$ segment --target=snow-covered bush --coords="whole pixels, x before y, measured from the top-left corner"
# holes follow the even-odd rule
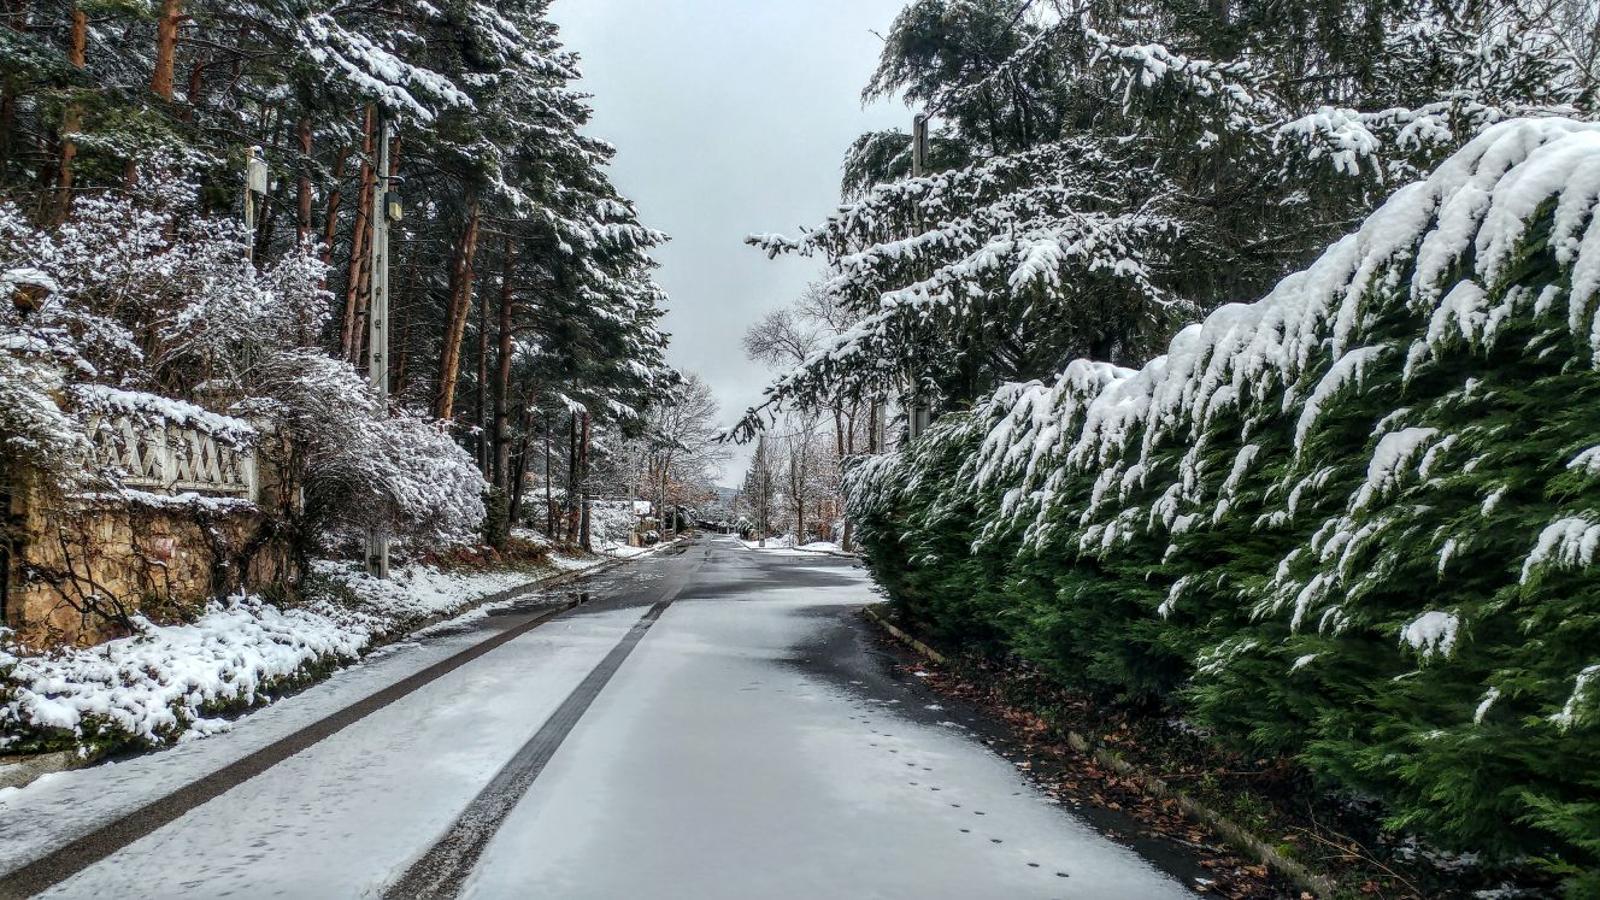
[[[298,248],[260,273],[245,255],[247,236],[237,221],[198,214],[196,187],[172,172],[153,166],[143,172],[133,194],[105,193],[78,198],[67,221],[54,231],[34,227],[15,206],[0,203],[0,271],[29,272],[43,288],[34,304],[0,304],[0,324],[9,345],[24,343],[33,353],[50,356],[76,380],[95,381],[127,389],[172,393],[199,389],[236,396],[248,383],[250,366],[261,350],[315,342],[327,313],[328,293],[319,285],[325,270],[310,246]]]
[[[484,482],[470,458],[438,425],[406,412],[381,409],[370,386],[351,366],[316,349],[329,313],[324,266],[312,245],[299,246],[258,270],[245,253],[248,236],[234,221],[199,214],[195,185],[155,164],[142,173],[131,195],[111,193],[82,196],[58,230],[38,229],[14,205],[0,204],[0,329],[0,439],[10,458],[52,477],[60,488],[85,488],[84,475],[98,476],[98,487],[118,487],[116,471],[89,471],[88,431],[94,413],[110,411],[152,424],[193,425],[235,447],[254,443],[261,432],[285,438],[289,480],[283,487],[304,487],[308,504],[308,540],[327,528],[385,528],[421,544],[467,539],[482,521]],[[231,416],[212,415],[194,404],[248,418],[264,427],[256,429]],[[26,287],[25,302],[10,302],[10,294]]]
[[[945,635],[1034,659],[1066,682],[1100,692],[1176,701],[1227,739],[1264,751],[1295,754],[1348,789],[1383,800],[1396,824],[1475,851],[1542,858],[1579,885],[1600,881],[1596,794],[1600,784],[1600,342],[1600,125],[1555,119],[1511,120],[1486,130],[1424,180],[1399,190],[1357,230],[1256,303],[1227,305],[1174,337],[1167,352],[1138,370],[1074,361],[1054,383],[1007,384],[970,413],[948,417],[904,452],[858,464],[849,475],[851,507],[876,572],[905,610]]]
[[[639,528],[642,508],[648,515],[652,505],[646,501],[630,500],[592,500],[590,506],[590,526],[593,545],[597,548],[607,548],[627,545],[629,537]]]
[[[256,706],[354,659],[385,638],[429,620],[456,613],[496,593],[529,583],[526,571],[453,573],[426,566],[397,567],[390,580],[379,580],[345,566],[324,561],[316,564],[313,588],[303,605],[285,610],[256,596],[239,596],[211,603],[194,621],[164,626],[144,622],[140,633],[90,648],[68,648],[46,655],[10,655],[0,632],[0,752],[65,747],[111,749],[127,745],[151,747],[228,728],[220,714]]]
[[[292,478],[304,487],[311,534],[344,529],[384,528],[419,545],[471,540],[484,518],[483,494],[487,487],[473,460],[439,425],[401,410],[380,410],[374,391],[350,366],[314,350],[277,352],[262,360],[256,371],[256,390],[261,398],[248,403],[252,410],[276,423],[290,445]]]

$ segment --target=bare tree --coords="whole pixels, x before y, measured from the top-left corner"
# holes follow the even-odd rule
[[[857,436],[864,426],[869,433],[865,446],[870,453],[877,449],[869,434],[873,427],[873,405],[839,395],[822,408],[798,410],[798,418],[791,417],[791,425],[807,432],[804,451],[790,447],[790,472],[787,477],[793,498],[798,487],[805,486],[804,500],[816,492],[814,482],[819,471],[831,474],[825,490],[832,495],[828,514],[837,515],[842,509],[842,461],[857,452]],[[803,362],[829,339],[842,334],[853,325],[856,317],[842,306],[832,294],[815,283],[806,289],[792,307],[771,312],[748,329],[743,342],[749,358],[780,368],[790,368]],[[833,418],[833,445],[831,459],[817,456],[814,447],[818,415],[825,412]],[[803,530],[804,501],[791,499],[795,512],[797,539]],[[845,519],[842,542],[847,550],[851,543],[851,524]]]
[[[696,373],[686,373],[683,382],[673,390],[666,401],[653,409],[650,415],[645,466],[652,497],[663,517],[668,506],[696,502],[706,497],[730,451],[720,440],[719,407],[709,386]]]

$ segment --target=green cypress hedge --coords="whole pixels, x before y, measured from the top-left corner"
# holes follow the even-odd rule
[[[1052,384],[1008,384],[972,411],[946,417],[909,449],[858,463],[848,477],[850,508],[875,573],[901,611],[944,640],[1030,659],[1069,686],[1128,699],[1171,702],[1226,740],[1262,751],[1295,755],[1349,792],[1381,800],[1394,824],[1449,847],[1538,859],[1565,875],[1573,893],[1600,892],[1600,222],[1600,125],[1541,118],[1507,122],[1486,131],[1424,181],[1401,189],[1359,229],[1256,303],[1227,306],[1176,336],[1166,354],[1137,371],[1076,361]]]

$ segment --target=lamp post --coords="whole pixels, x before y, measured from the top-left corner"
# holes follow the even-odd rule
[[[913,178],[921,178],[926,170],[928,146],[928,118],[926,114],[919,113],[914,118],[913,123],[911,149],[911,174]],[[931,408],[921,400],[915,374],[911,372],[910,401],[908,411],[908,428],[910,440],[916,440],[931,424]],[[920,230],[920,221],[916,227]]]

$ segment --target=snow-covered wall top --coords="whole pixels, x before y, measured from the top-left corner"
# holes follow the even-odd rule
[[[129,416],[144,422],[168,424],[180,428],[192,429],[209,435],[235,448],[249,447],[258,439],[257,429],[244,420],[211,412],[191,403],[151,393],[124,390],[99,384],[80,384],[73,389],[73,394],[80,404],[93,411]]]

